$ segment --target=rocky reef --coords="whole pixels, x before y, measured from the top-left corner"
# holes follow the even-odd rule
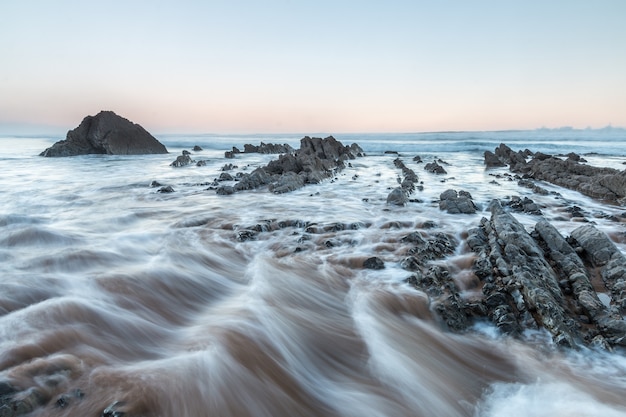
[[[573,230],[569,237],[564,237],[546,220],[540,220],[530,234],[510,213],[505,212],[497,201],[491,205],[491,219],[483,218],[479,226],[468,232],[467,245],[477,255],[473,265],[474,272],[482,283],[482,297],[479,302],[480,308],[462,306],[465,313],[475,315],[477,311],[488,317],[505,333],[516,335],[524,329],[540,328],[548,330],[556,344],[569,347],[588,345],[609,349],[614,345],[626,346],[626,323],[622,318],[626,300],[626,277],[622,268],[626,259],[605,234],[592,225],[585,225]],[[605,294],[611,299],[610,303],[604,304],[598,294]]]
[[[42,152],[39,156],[52,157],[60,157],[93,154],[126,155],[151,154],[163,154],[168,153],[167,148],[142,127],[110,111],[101,111],[97,115],[85,117],[78,127],[68,132],[65,140],[58,141],[52,146]]]
[[[321,138],[312,138],[307,136],[301,139],[299,149],[280,155],[278,159],[270,161],[266,166],[257,168],[251,173],[241,175],[234,186],[225,185],[217,188],[216,192],[221,195],[228,195],[238,191],[255,189],[264,186],[268,186],[269,190],[275,193],[283,193],[296,190],[307,184],[316,184],[324,179],[329,178],[345,167],[345,161],[364,155],[363,150],[356,144],[345,146],[333,137]],[[247,147],[248,151],[253,152],[252,147]],[[280,149],[287,151],[292,147]]]
[[[622,204],[626,203],[626,172],[604,167],[597,167],[586,165],[584,159],[578,155],[571,153],[562,158],[538,152],[534,153],[528,150],[515,152],[505,144],[501,144],[493,151],[485,151],[485,165],[489,168],[508,165],[511,171],[536,180],[545,181],[566,188],[577,191],[593,198]]]

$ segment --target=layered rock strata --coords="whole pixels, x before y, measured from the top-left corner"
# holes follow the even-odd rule
[[[572,347],[590,345],[606,348],[626,344],[626,323],[622,319],[625,304],[626,272],[626,259],[605,234],[591,225],[586,225],[574,230],[569,239],[565,239],[551,224],[544,220],[537,223],[531,235],[510,213],[505,212],[498,203],[493,203],[491,220],[483,218],[479,227],[469,231],[467,245],[478,256],[474,262],[474,272],[483,281],[482,291],[486,314],[503,332],[517,335],[524,329],[540,328],[548,330],[557,345]],[[612,303],[610,308],[602,303],[598,294],[606,291],[611,294]],[[591,282],[599,266],[604,280],[604,286]]]

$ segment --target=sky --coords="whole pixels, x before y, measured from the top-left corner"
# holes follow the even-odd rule
[[[0,5],[0,132],[49,130],[66,131],[77,126],[84,116],[110,109],[156,133],[221,133],[406,132],[523,129],[569,126],[578,128],[626,125],[626,0],[474,0],[404,1],[186,0],[115,0],[88,2],[81,0],[1,0]]]

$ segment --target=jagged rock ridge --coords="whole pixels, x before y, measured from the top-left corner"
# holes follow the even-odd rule
[[[336,172],[342,170],[345,166],[344,161],[352,159],[363,155],[363,150],[356,144],[345,146],[333,137],[321,138],[312,138],[307,136],[301,139],[300,148],[292,152],[283,154],[277,159],[271,161],[264,167],[257,168],[249,174],[244,174],[234,186],[222,186],[215,191],[221,195],[227,195],[238,191],[254,189],[263,186],[268,186],[269,190],[275,193],[283,193],[292,191],[302,187],[307,184],[314,184],[332,176]]]
[[[534,154],[528,150],[515,152],[505,144],[500,144],[493,152],[485,151],[485,165],[489,168],[508,165],[512,172],[519,173],[534,179],[544,181],[579,192],[593,198],[619,203],[623,205],[626,201],[626,172],[610,168],[585,165],[584,160],[575,154],[570,154],[564,159],[538,152]]]

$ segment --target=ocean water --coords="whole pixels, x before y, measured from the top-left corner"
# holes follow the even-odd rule
[[[262,189],[222,197],[207,189],[228,162],[238,166],[230,173],[249,172],[277,156],[244,153],[225,160],[224,151],[250,143],[288,143],[297,148],[302,135],[156,135],[171,154],[136,156],[91,155],[66,158],[43,158],[36,155],[62,137],[1,137],[0,147],[0,378],[23,390],[37,390],[47,404],[29,414],[33,416],[100,416],[108,405],[131,416],[534,416],[626,416],[626,357],[623,351],[558,350],[543,331],[529,332],[519,341],[504,336],[488,323],[477,323],[470,333],[454,334],[441,328],[431,314],[426,296],[403,282],[411,274],[398,266],[407,248],[399,239],[411,232],[454,234],[459,243],[455,253],[443,261],[465,291],[471,292],[471,255],[463,243],[466,231],[490,215],[486,207],[493,198],[529,197],[539,204],[545,217],[565,236],[581,224],[563,213],[575,204],[626,253],[626,223],[611,220],[626,211],[549,184],[540,184],[554,194],[538,195],[503,176],[507,168],[484,170],[483,153],[503,142],[514,148],[555,154],[580,153],[593,165],[626,168],[626,134],[617,128],[600,131],[463,132],[422,134],[334,135],[345,144],[359,143],[366,153],[333,179],[279,196]],[[397,155],[384,152],[395,151],[419,176],[424,186],[405,207],[388,206],[385,199],[401,173],[392,164]],[[438,194],[450,188],[469,191],[481,209],[475,215],[451,215],[438,210]],[[169,167],[177,154],[196,145],[204,148],[192,156],[207,166]],[[418,154],[426,163],[436,158],[446,162],[447,175],[430,174],[411,159]],[[387,268],[374,271],[359,267],[371,255],[384,259]],[[514,215],[530,231],[541,216]],[[252,226],[261,230],[254,240],[241,240],[239,232]],[[151,181],[174,187],[175,193],[159,194]]]

